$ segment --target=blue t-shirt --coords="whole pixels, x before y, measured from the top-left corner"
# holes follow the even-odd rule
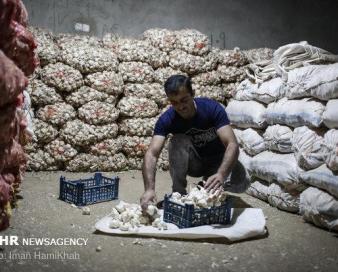
[[[170,133],[175,134],[185,134],[191,137],[192,142],[198,153],[201,157],[218,155],[225,152],[225,148],[223,144],[216,133],[217,130],[223,126],[230,124],[229,120],[224,108],[216,101],[206,98],[196,98],[194,99],[197,109],[195,116],[191,119],[188,120],[184,119],[171,107],[161,115],[155,125],[154,135],[159,135],[166,136]]]

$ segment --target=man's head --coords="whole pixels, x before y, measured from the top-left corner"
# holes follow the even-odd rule
[[[194,91],[193,91],[190,78],[182,75],[173,75],[167,79],[164,85],[164,88],[169,101],[172,105],[175,110],[181,117],[185,119],[189,119],[193,117],[196,111],[194,100],[193,101],[194,95]]]

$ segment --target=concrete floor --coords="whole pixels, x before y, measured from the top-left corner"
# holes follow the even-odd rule
[[[338,271],[338,235],[315,227],[304,222],[300,216],[280,211],[261,201],[244,194],[238,196],[250,206],[262,208],[267,220],[268,236],[264,238],[230,244],[217,240],[198,241],[168,240],[162,239],[109,236],[95,233],[94,225],[101,218],[110,212],[111,208],[117,201],[91,205],[91,215],[82,215],[82,211],[58,199],[59,191],[59,178],[61,174],[71,179],[91,176],[87,174],[79,174],[59,172],[43,172],[39,173],[27,173],[21,188],[21,194],[22,198],[19,202],[19,209],[14,209],[10,228],[0,234],[4,235],[17,235],[19,239],[31,237],[64,238],[88,238],[88,244],[84,246],[38,246],[34,245],[0,246],[0,271],[74,271],[195,271],[306,271]],[[127,202],[138,203],[140,196],[144,189],[140,171],[117,173],[121,179],[120,184],[119,199]],[[168,173],[160,171],[157,175],[157,185],[158,199],[162,198],[165,193],[170,191],[170,178]],[[44,259],[42,253],[53,253],[55,257],[57,252],[70,254],[67,259],[62,259],[59,254],[58,259]],[[36,253],[40,253],[41,260],[37,257]],[[97,251],[97,247],[101,247],[102,251]],[[77,258],[73,260],[69,256]]]

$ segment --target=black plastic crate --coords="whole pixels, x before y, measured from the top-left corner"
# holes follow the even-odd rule
[[[111,178],[104,177],[100,172],[94,174],[94,177],[85,179],[73,180],[66,180],[66,178],[62,176],[60,178],[60,193],[59,198],[64,201],[74,204],[78,206],[83,206],[96,203],[101,202],[117,199],[118,197],[119,181],[119,177],[115,176]]]
[[[163,217],[165,222],[174,224],[180,228],[186,228],[199,226],[203,225],[218,224],[229,224],[231,219],[231,202],[228,198],[222,205],[216,207],[204,208],[195,208],[193,204],[189,204],[181,205],[177,203],[170,201],[170,196],[165,195],[164,202],[164,213]]]

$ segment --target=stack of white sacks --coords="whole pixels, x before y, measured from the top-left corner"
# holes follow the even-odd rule
[[[206,96],[217,100],[223,104],[226,100],[246,76],[244,67],[249,62],[241,50],[222,50],[211,48],[207,36],[195,30],[188,29],[176,31],[164,29],[151,29],[144,32],[141,39],[130,39],[118,37],[108,33],[102,40],[94,37],[64,34],[56,36],[51,33],[37,29],[31,29],[38,41],[38,52],[42,66],[30,80],[28,91],[31,96],[35,116],[34,120],[36,140],[25,149],[29,156],[28,168],[33,171],[54,170],[83,171],[118,171],[130,169],[140,169],[145,151],[149,145],[155,123],[158,117],[167,107],[163,84],[168,77],[174,74],[183,74],[191,76],[197,96]],[[166,144],[159,159],[158,168],[168,170],[168,149]]]
[[[304,43],[284,45],[275,51],[272,60],[249,67],[248,73],[251,79],[244,80],[237,89],[233,99],[229,103],[226,109],[230,119],[235,128],[235,132],[241,146],[240,160],[247,168],[252,178],[252,183],[247,193],[268,202],[273,206],[286,211],[302,214],[304,219],[318,226],[337,231],[338,227],[338,153],[338,62],[338,57],[320,49]]]

